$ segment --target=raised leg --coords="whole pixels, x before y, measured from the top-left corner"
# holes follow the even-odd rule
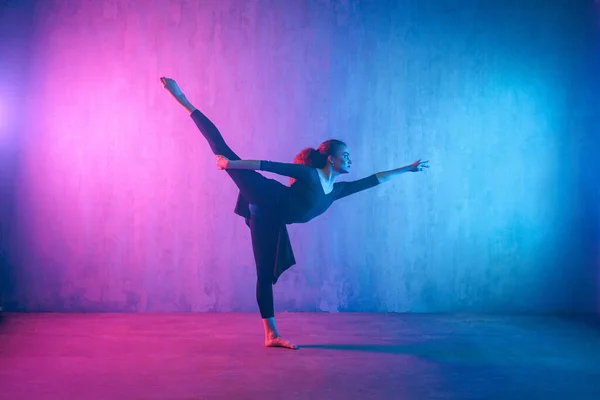
[[[226,143],[219,130],[210,119],[197,109],[195,109],[191,114],[192,119],[207,141],[214,155],[221,155],[231,160],[240,160],[240,157],[231,150],[231,149]]]
[[[215,155],[222,155],[231,160],[239,160],[240,158],[229,147],[225,142],[217,127],[212,123],[213,122],[195,107],[191,103],[187,98],[178,85],[173,79],[162,77],[160,79],[163,86],[175,99],[175,100],[187,110],[195,123],[207,141],[211,149]]]
[[[162,77],[161,81],[164,87],[176,100],[180,104],[190,113],[192,119],[208,143],[214,155],[221,155],[226,157],[231,160],[240,160],[240,158],[227,144],[218,129],[210,119],[199,110],[191,104],[177,84],[173,79]],[[264,207],[269,207],[275,205],[278,193],[285,187],[281,183],[275,180],[266,178],[258,172],[249,170],[237,170],[227,169],[226,171],[239,189],[241,194],[249,203],[262,205]]]

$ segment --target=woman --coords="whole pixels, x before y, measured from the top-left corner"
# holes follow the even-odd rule
[[[173,79],[162,77],[161,81],[164,87],[189,113],[216,156],[217,167],[227,172],[240,190],[235,210],[237,214],[244,217],[250,229],[257,274],[256,296],[265,332],[265,347],[298,348],[280,336],[275,324],[272,285],[276,283],[280,275],[295,263],[286,225],[307,222],[325,212],[334,201],[377,185],[405,172],[416,172],[428,167],[427,162],[417,161],[409,166],[374,174],[356,181],[346,182],[335,182],[338,177],[349,172],[352,164],[347,146],[339,140],[329,140],[321,144],[318,149],[305,149],[296,156],[293,164],[258,160],[242,160],[227,145],[215,125],[203,114],[191,104]],[[291,186],[286,186],[275,180],[264,177],[260,170],[291,177]]]

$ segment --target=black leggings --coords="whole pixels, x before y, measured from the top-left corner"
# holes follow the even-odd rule
[[[277,223],[277,217],[274,212],[275,204],[275,194],[284,186],[279,182],[265,177],[261,174],[252,170],[238,170],[226,169],[226,171],[233,180],[239,189],[241,194],[254,208],[249,221],[254,256],[257,274],[256,297],[262,319],[274,317],[273,290],[272,285],[274,268],[276,257],[279,227]],[[240,157],[235,154],[225,142],[217,127],[199,110],[195,110],[191,116],[215,155],[222,155],[231,160],[240,160]]]

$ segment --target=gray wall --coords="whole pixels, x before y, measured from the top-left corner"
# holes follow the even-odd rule
[[[214,167],[214,158],[187,115],[164,92],[157,79],[164,74],[176,78],[194,103],[214,120],[234,150],[245,158],[290,161],[298,150],[334,136],[349,143],[355,167],[350,179],[401,166],[420,158],[432,161],[428,173],[408,175],[337,203],[326,214],[308,224],[289,227],[298,263],[275,285],[276,311],[513,312],[592,311],[596,306],[597,273],[594,256],[597,251],[597,203],[590,201],[592,175],[584,162],[599,139],[594,136],[594,27],[592,3],[532,1],[264,1],[46,1],[37,4],[27,95],[27,115],[20,153],[11,259],[19,267],[9,302],[14,309],[33,311],[255,311],[255,276],[248,229],[232,211],[237,191],[226,175]]]

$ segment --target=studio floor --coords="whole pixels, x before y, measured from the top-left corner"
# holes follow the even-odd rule
[[[22,400],[33,399],[132,399],[432,399],[600,399],[600,325],[594,320],[554,316],[494,316],[407,314],[347,314],[279,313],[278,324],[283,336],[301,346],[297,351],[263,347],[262,325],[257,314],[85,314],[5,314],[0,329],[0,399]]]

